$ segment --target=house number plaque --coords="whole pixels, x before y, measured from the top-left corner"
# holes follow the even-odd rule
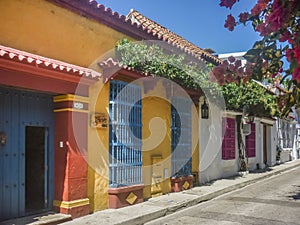
[[[107,128],[108,126],[108,118],[107,114],[103,113],[92,113],[91,118],[91,127],[98,128]]]

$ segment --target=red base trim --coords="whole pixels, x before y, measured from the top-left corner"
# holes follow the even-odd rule
[[[81,206],[70,208],[65,208],[54,206],[53,205],[53,210],[60,213],[67,214],[71,215],[73,219],[76,218],[84,216],[89,214],[90,207],[89,203],[88,205]]]
[[[174,192],[179,192],[189,189],[193,188],[193,177],[191,174],[190,176],[175,178],[171,178],[171,191]],[[186,181],[189,183],[188,187],[186,188],[185,189],[184,185]]]
[[[144,186],[143,184],[141,185],[136,185],[127,187],[115,188],[111,188],[108,190],[109,204],[109,208],[114,208],[114,209],[123,207],[131,205],[133,205],[126,201],[126,199],[130,193],[133,193],[137,198],[133,203],[133,204],[137,204],[142,202],[144,201],[143,196],[143,190]]]

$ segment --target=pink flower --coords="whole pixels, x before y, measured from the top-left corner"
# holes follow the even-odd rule
[[[229,56],[228,59],[229,62],[233,63],[235,61],[235,57],[231,56]]]
[[[293,73],[292,74],[292,79],[298,81],[296,82],[300,83],[300,67],[298,64],[298,67],[294,69]]]
[[[229,68],[230,71],[234,72],[235,70],[235,65],[234,64],[230,64],[228,68]]]
[[[270,27],[272,31],[276,31],[282,28],[283,28],[286,18],[288,18],[289,17],[290,9],[282,5],[282,1],[280,0],[274,0],[273,7],[272,5],[272,10],[268,17],[266,17],[266,23],[269,24]]]
[[[236,60],[235,65],[236,68],[240,67],[242,64],[241,60]]]
[[[249,14],[248,12],[243,12],[245,13],[240,13],[239,17],[239,21],[242,23],[244,23],[248,20]]]
[[[267,24],[263,23],[261,23],[256,26],[256,31],[257,31],[259,32],[261,36],[265,36],[269,34],[270,32],[268,28],[267,29]]]
[[[230,65],[229,64],[228,60],[224,60],[226,61],[223,61],[221,65],[225,68],[226,68]]]
[[[280,34],[280,39],[279,40],[280,42],[284,42],[289,40],[290,37],[291,39],[291,33],[287,30],[285,31],[284,32]]]
[[[278,74],[279,73],[275,73],[271,75],[271,78],[275,78]]]
[[[294,56],[298,63],[299,66],[300,64],[300,44],[298,47],[297,45],[294,49]]]
[[[244,69],[245,68],[242,67],[238,68],[237,73],[242,75],[243,73],[244,75]]]
[[[261,3],[257,3],[251,10],[251,14],[254,15],[258,15],[266,8],[267,4]]]
[[[289,62],[291,62],[291,61],[293,50],[288,48],[287,50],[286,48],[286,57]]]
[[[227,21],[226,19],[224,27],[230,29],[228,30],[233,31],[236,24],[235,18],[234,18],[231,14],[227,16]]]
[[[218,77],[223,76],[225,72],[225,70],[226,70],[224,66],[220,65],[215,67],[214,67],[212,71],[213,73],[217,78],[218,80]]]
[[[227,82],[227,83],[231,83],[235,81],[235,77],[231,74],[227,74],[225,78]]]
[[[221,7],[225,6],[223,7],[230,8],[231,10],[232,6],[236,3],[236,0],[221,0],[220,5]]]
[[[223,75],[222,78],[221,76],[219,80],[218,78],[218,84],[221,85],[221,86],[226,84],[224,77]]]

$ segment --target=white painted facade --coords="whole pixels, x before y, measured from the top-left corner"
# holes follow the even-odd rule
[[[200,117],[199,139],[200,155],[200,183],[203,184],[216,179],[228,177],[236,175],[239,173],[240,166],[239,153],[237,139],[237,132],[235,132],[235,159],[227,160],[222,159],[222,117],[236,118],[237,115],[242,115],[242,113],[236,112],[226,112],[222,111],[216,106],[212,104],[209,104],[210,114],[208,119],[201,119],[201,114]],[[247,158],[247,164],[250,171],[260,168],[265,168],[266,165],[271,166],[276,164],[276,150],[277,136],[275,122],[274,120],[259,118],[255,118],[255,130],[256,136],[255,151],[255,157]],[[243,140],[245,144],[245,137],[243,134]],[[200,106],[203,101],[200,101]]]
[[[201,114],[200,117],[199,137],[200,159],[200,183],[202,184],[221,178],[233,176],[238,174],[240,167],[239,156],[239,152],[237,140],[237,133],[236,131],[235,150],[235,159],[227,160],[222,159],[222,117],[236,118],[237,115],[242,115],[242,112],[225,112],[221,110],[216,106],[212,104],[209,104],[209,119],[201,119]],[[270,166],[274,166],[276,164],[277,146],[279,139],[280,139],[277,120],[264,118],[255,118],[255,153],[255,157],[248,157],[247,162],[248,170],[252,171],[259,168],[260,169]],[[286,131],[291,133],[292,132],[295,137],[293,142],[294,144],[292,148],[283,152],[281,156],[284,162],[291,158],[292,159],[299,158],[300,144],[300,125],[297,124],[294,130]],[[218,56],[221,60],[225,60],[232,56],[242,61],[242,65],[246,63],[246,61],[243,57],[247,52],[238,52],[236,53],[219,54]],[[203,99],[200,100],[200,105],[203,103]],[[245,136],[242,137],[245,145]]]
[[[285,162],[297,159],[299,158],[299,150],[300,150],[298,145],[299,141],[299,131],[297,122],[294,120],[277,119],[276,123],[278,134],[277,132],[278,140],[278,146],[279,146],[281,150],[280,157],[280,162],[284,163]]]

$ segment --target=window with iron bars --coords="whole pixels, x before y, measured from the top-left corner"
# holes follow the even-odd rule
[[[191,100],[186,98],[180,97],[172,97],[171,116],[171,133],[172,141],[171,139],[172,159],[172,177],[176,178],[191,175],[192,173],[192,141],[191,112],[191,108],[192,104]]]
[[[110,82],[110,98],[109,107],[110,117],[109,154],[110,152],[109,161],[109,187],[117,187],[128,186],[142,183],[142,115],[141,92],[141,87],[121,81],[114,80]]]

